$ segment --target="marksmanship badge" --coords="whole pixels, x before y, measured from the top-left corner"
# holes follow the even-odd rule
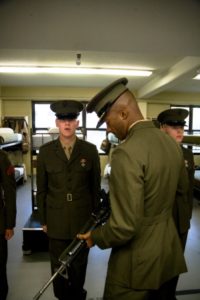
[[[80,161],[81,166],[84,167],[85,167],[86,163],[86,159],[82,158]]]

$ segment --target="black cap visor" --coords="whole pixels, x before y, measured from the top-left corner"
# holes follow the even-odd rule
[[[78,114],[76,113],[69,113],[67,114],[56,114],[57,119],[64,120],[70,120],[77,119],[78,115],[79,117],[79,112]]]
[[[170,121],[171,120],[167,121],[163,124],[166,124],[170,126],[185,126],[186,122],[181,120],[174,121],[176,120]]]

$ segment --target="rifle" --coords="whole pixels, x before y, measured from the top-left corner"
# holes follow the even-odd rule
[[[62,253],[59,258],[59,262],[61,263],[60,267],[57,270],[41,289],[38,292],[34,297],[33,300],[38,300],[42,295],[48,287],[59,274],[63,276],[67,279],[68,278],[67,269],[75,259],[77,256],[86,245],[86,241],[84,240],[79,240],[79,239],[75,237],[71,243]],[[96,210],[92,213],[90,218],[83,227],[80,231],[80,233],[85,233],[89,231],[91,231],[100,225],[104,224],[108,218],[110,214],[110,209],[108,192],[107,194],[103,188],[101,191],[101,197],[99,205]]]

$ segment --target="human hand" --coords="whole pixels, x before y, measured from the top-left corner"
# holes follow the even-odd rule
[[[47,225],[43,225],[42,228],[45,233],[47,233]]]
[[[88,232],[84,234],[77,234],[77,238],[81,240],[85,240],[88,248],[90,248],[94,246],[94,243],[91,237],[91,231]]]
[[[5,232],[5,238],[6,240],[10,240],[14,234],[14,229],[6,229]]]

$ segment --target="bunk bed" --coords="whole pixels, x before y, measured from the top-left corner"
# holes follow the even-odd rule
[[[1,149],[7,152],[9,158],[13,164],[15,169],[15,179],[17,183],[23,183],[24,181],[25,174],[24,165],[22,164],[17,164],[13,163],[12,159],[11,159],[9,154],[14,152],[17,151],[22,152],[22,147],[23,137],[21,133],[15,133],[12,128],[7,128],[1,127],[0,130],[0,149]]]
[[[20,133],[15,133],[12,128],[7,128],[4,127],[0,128],[0,140],[1,146],[6,145],[6,146],[11,143],[11,144],[14,143],[19,143],[17,142],[21,143],[22,141],[22,134]]]
[[[37,160],[37,156],[39,152],[40,147],[44,144],[53,140],[57,139],[59,134],[58,128],[52,128],[47,131],[49,132],[41,133],[32,133],[31,136],[31,179],[32,199],[32,212],[37,211],[36,194],[36,170]]]
[[[35,153],[39,151],[40,146],[41,146],[46,143],[51,141],[57,139],[59,134],[58,129],[59,128],[52,128],[47,131],[49,132],[43,133],[35,133],[31,135],[31,147],[32,153]]]
[[[35,154],[37,152],[39,152],[39,148],[44,144],[53,140],[57,139],[59,135],[59,131],[57,127],[55,128],[50,128],[47,132],[43,133],[33,133],[31,136],[31,152]],[[76,135],[81,139],[85,138],[84,137],[83,133],[81,128],[77,129]]]
[[[200,195],[200,167],[199,169],[195,169],[194,180],[194,187],[196,191],[196,195],[197,193],[199,197]]]
[[[32,213],[28,218],[22,230],[23,232],[23,242],[22,249],[24,255],[29,255],[36,251],[48,251],[48,240],[47,236],[43,231],[40,221],[36,197],[37,190],[36,185],[36,174],[37,156],[39,152],[40,147],[44,144],[58,138],[59,133],[57,128],[54,128],[44,133],[34,133],[31,131],[30,141],[31,141],[30,145],[31,145],[30,153],[31,159],[31,197]]]

